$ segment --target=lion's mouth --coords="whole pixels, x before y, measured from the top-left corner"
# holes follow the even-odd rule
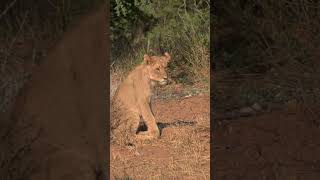
[[[159,81],[160,86],[161,85],[165,85],[168,84],[168,81],[166,80],[161,80],[163,81]]]

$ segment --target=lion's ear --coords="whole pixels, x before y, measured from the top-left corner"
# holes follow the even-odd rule
[[[167,52],[164,53],[164,54],[166,58],[167,62],[170,61],[171,57],[171,55]]]
[[[152,60],[150,56],[146,54],[144,56],[144,62],[146,65],[150,65],[152,62]]]

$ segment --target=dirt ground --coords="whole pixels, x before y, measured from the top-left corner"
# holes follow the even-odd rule
[[[159,126],[162,131],[161,139],[151,142],[143,142],[137,145],[137,150],[111,145],[110,167],[111,179],[173,179],[210,179],[210,97],[207,95],[198,95],[196,96],[186,96],[177,98],[163,99],[156,99],[153,105],[153,109]]]
[[[269,112],[258,116],[246,117],[228,120],[221,119],[217,121],[214,139],[215,147],[213,151],[216,160],[216,179],[221,180],[276,180],[314,180],[319,179],[320,175],[320,139],[319,141],[320,132],[318,128],[313,125],[303,117],[291,111],[283,110],[276,110],[278,111]]]

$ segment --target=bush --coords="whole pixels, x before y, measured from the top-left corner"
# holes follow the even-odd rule
[[[318,96],[319,92],[318,88],[320,72],[318,68],[320,64],[318,51],[320,39],[318,35],[320,28],[319,6],[317,1],[290,1],[282,0],[260,1],[249,0],[243,1],[232,1],[228,0],[223,3],[217,3],[219,17],[216,28],[217,41],[215,41],[217,61],[219,68],[238,74],[258,73],[263,74],[266,80],[286,94],[306,105],[320,102]]]
[[[118,51],[114,47],[111,51],[114,64],[126,64],[132,66],[142,61],[143,54],[147,53],[152,54],[162,54],[166,51],[172,54],[173,60],[169,67],[172,74],[172,77],[181,82],[191,82],[208,81],[209,77],[209,35],[210,31],[209,16],[209,1],[182,1],[178,0],[170,1],[169,0],[153,2],[149,0],[143,0],[139,1],[135,1],[135,7],[134,9],[139,8],[139,14],[144,16],[135,16],[141,19],[147,17],[144,22],[148,24],[148,28],[142,27],[142,33],[131,34],[131,38],[125,38],[127,43],[125,44],[130,44],[129,51],[124,51],[120,54],[112,53]],[[116,21],[119,19],[113,18],[112,21]]]

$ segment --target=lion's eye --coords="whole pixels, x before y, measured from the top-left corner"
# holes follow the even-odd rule
[[[160,68],[156,68],[157,71],[160,71]]]

